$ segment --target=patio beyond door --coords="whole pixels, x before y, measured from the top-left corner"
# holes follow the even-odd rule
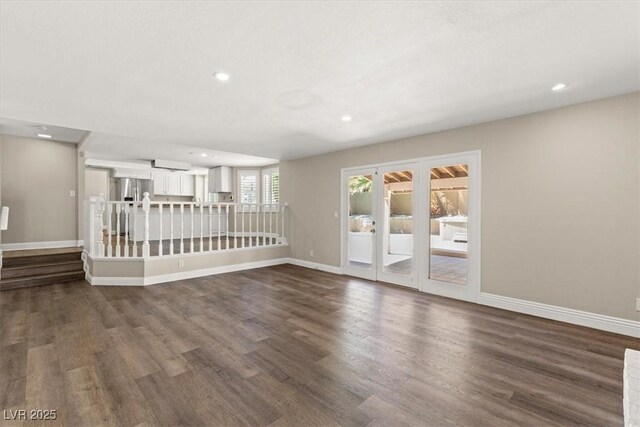
[[[417,279],[415,257],[414,228],[418,223],[414,206],[418,206],[414,186],[418,175],[419,163],[411,163],[375,168],[350,170],[343,173],[343,199],[346,210],[343,215],[343,245],[345,249],[343,257],[343,270],[347,274],[372,280],[378,280],[411,287],[417,287]]]

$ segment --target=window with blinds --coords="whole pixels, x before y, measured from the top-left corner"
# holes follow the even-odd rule
[[[238,201],[243,204],[257,204],[259,195],[258,186],[258,179],[259,175],[258,171],[248,170],[238,170],[238,192],[239,196]]]
[[[279,170],[276,168],[272,168],[270,169],[266,169],[262,171],[262,181],[263,203],[268,204],[279,204]]]

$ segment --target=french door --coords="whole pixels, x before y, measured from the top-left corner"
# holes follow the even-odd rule
[[[420,198],[421,210],[424,214],[422,237],[424,245],[421,251],[420,282],[422,291],[468,301],[477,301],[480,293],[480,152],[471,152],[426,158],[421,161],[421,170],[424,181]]]
[[[419,159],[415,161],[346,169],[342,170],[342,267],[345,274],[372,280],[377,280],[410,287],[426,292],[472,301],[477,300],[480,290],[480,152],[471,152]]]
[[[343,241],[343,271],[347,274],[372,280],[377,280],[417,288],[418,284],[417,266],[415,260],[414,228],[419,225],[417,192],[413,188],[419,184],[419,162],[383,166],[371,168],[353,169],[343,171]]]

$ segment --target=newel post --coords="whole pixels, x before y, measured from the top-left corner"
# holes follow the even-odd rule
[[[92,256],[96,257],[100,257],[104,256],[104,241],[103,230],[104,226],[103,222],[104,200],[104,194],[100,194],[96,197],[89,198],[91,201],[90,206],[94,208],[90,210],[93,220],[93,226],[90,231],[91,235],[91,242],[90,251]]]
[[[145,259],[150,256],[149,231],[149,220],[150,204],[149,193],[144,191],[143,196],[142,205],[142,209],[144,213],[144,226],[143,230],[144,234],[144,239],[142,247],[142,254]]]

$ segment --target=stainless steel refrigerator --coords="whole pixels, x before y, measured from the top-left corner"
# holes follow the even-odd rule
[[[116,178],[116,200],[121,201],[125,201],[138,202],[142,201],[144,192],[148,192],[152,200],[154,195],[153,190],[153,181],[145,179],[121,178]],[[121,237],[128,233],[126,229],[125,213],[123,209],[120,214],[120,228],[119,233]]]
[[[153,181],[145,179],[121,178],[116,178],[116,199],[120,201],[141,201],[143,197],[144,192],[148,192],[151,199],[154,195],[153,190]]]

